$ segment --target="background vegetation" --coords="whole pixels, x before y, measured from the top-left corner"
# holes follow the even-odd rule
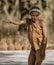
[[[41,13],[40,18],[41,18],[47,23],[47,27],[48,39],[48,45],[46,46],[48,46],[52,45],[54,49],[54,0],[0,0],[0,50],[22,50],[26,49],[24,50],[30,49],[30,45],[27,37],[27,26],[25,25],[17,25],[5,23],[6,20],[10,20],[11,19],[16,20],[21,19],[19,20],[24,19],[28,17],[29,17],[29,10],[32,6],[36,6],[40,7],[41,11]],[[5,7],[5,11],[4,9]],[[8,16],[7,14],[8,12]]]

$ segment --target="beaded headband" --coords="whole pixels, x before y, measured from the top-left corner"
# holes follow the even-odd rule
[[[33,12],[39,12],[40,14],[40,10],[38,9],[32,9],[31,8],[30,13]]]

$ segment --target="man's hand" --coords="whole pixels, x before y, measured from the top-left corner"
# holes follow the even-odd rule
[[[18,25],[18,22],[14,21],[9,21],[7,20],[4,22],[16,25]]]
[[[10,21],[6,20],[5,23],[13,23],[13,21]]]
[[[44,37],[44,42],[42,43],[47,44],[47,37]]]

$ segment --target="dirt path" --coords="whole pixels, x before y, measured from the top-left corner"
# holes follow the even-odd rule
[[[3,52],[5,51],[1,52],[0,53],[0,65],[27,65],[29,53],[31,51],[13,51],[15,52],[11,51],[7,52],[9,51]],[[54,65],[54,50],[47,50],[46,53],[46,58],[42,64],[43,65]]]

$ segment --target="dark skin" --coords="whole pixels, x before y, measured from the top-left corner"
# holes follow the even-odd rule
[[[41,15],[37,12],[33,12],[29,15],[31,15],[31,19],[33,20],[33,23],[39,24],[39,15]],[[11,23],[17,25],[26,24],[26,20],[20,20],[22,21],[18,20],[16,21],[10,21],[7,23]],[[43,20],[42,24],[43,30],[44,40],[46,40],[47,36],[46,24]]]
[[[42,52],[39,53],[41,57],[41,61],[38,62],[37,65],[41,65],[42,61],[43,60],[45,56],[45,52],[47,41],[47,37],[46,24],[43,20],[42,23],[42,28],[44,40],[43,38],[43,44],[41,46],[40,51]],[[33,12],[29,15],[31,15],[31,19],[33,24],[39,25],[41,22],[39,19],[39,17],[40,13],[38,12]],[[31,49],[31,50],[28,61],[28,65],[35,65],[35,61],[37,61],[36,58],[35,53],[36,55],[36,51],[35,51]],[[13,21],[7,22],[15,25],[26,24],[27,24],[26,20],[20,20],[22,21],[18,20],[17,21]],[[32,39],[31,42],[30,43],[32,43]],[[30,20],[30,22],[31,22],[31,21]],[[28,32],[29,34],[29,31]],[[32,36],[32,35],[31,34],[31,36]],[[30,37],[30,39],[31,39],[31,38]],[[32,45],[33,44],[31,44],[31,45]],[[34,49],[35,49],[35,48],[34,47]]]
[[[32,12],[30,15],[33,23],[38,24],[39,24],[39,17],[40,13],[38,12]],[[42,26],[43,30],[44,40],[46,41],[47,36],[46,25],[46,24],[43,20],[42,22]],[[24,24],[26,24],[26,20],[19,20],[15,21],[11,21],[7,23],[9,23],[17,25]],[[44,43],[45,43],[45,42],[44,41]]]

